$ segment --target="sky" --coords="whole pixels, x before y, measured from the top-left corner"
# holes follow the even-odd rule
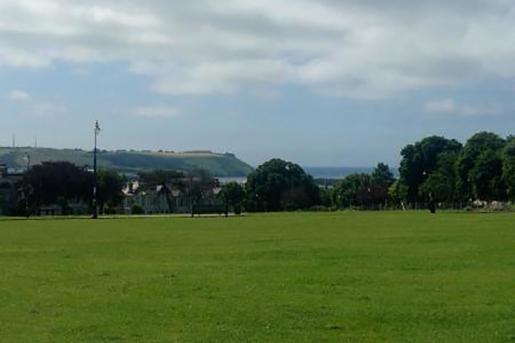
[[[0,0],[0,145],[10,145],[15,133],[17,146],[34,145],[63,148],[92,148],[94,120],[99,120],[102,130],[99,140],[102,149],[208,150],[233,153],[254,166],[276,156],[307,166],[371,166],[381,161],[398,166],[401,148],[426,136],[436,134],[464,141],[477,131],[488,130],[504,136],[515,133],[515,2],[510,0],[192,0]]]

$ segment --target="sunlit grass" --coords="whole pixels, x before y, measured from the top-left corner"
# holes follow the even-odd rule
[[[268,341],[311,342],[327,341],[372,342],[383,341],[400,342],[501,342],[515,339],[515,214],[441,214],[434,216],[421,212],[393,213],[343,213],[255,215],[238,218],[177,218],[89,220],[0,220],[0,342],[97,342],[108,341],[159,342],[182,341],[215,342]]]

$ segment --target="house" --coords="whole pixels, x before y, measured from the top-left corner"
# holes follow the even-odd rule
[[[138,180],[129,181],[122,190],[124,197],[122,206],[124,214],[131,214],[134,207],[136,206],[142,209],[145,214],[169,214],[173,213],[180,214],[191,213],[196,208],[208,208],[217,210],[213,212],[223,212],[223,203],[217,196],[221,189],[218,182],[216,182],[202,192],[202,199],[199,201],[194,201],[192,197],[185,191],[186,185],[192,181],[186,178],[173,183],[151,186],[144,185]]]

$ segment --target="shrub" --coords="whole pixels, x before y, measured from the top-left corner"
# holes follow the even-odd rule
[[[134,215],[141,215],[145,214],[145,212],[143,208],[141,206],[137,205],[133,205],[131,209],[131,214]]]
[[[117,212],[116,208],[112,207],[107,207],[104,212],[105,212],[106,215],[113,215],[117,214]]]

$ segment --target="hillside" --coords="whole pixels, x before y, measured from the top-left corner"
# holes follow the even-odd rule
[[[98,163],[100,168],[107,168],[129,173],[154,169],[170,169],[187,171],[197,169],[204,169],[209,171],[212,175],[220,177],[239,177],[248,175],[253,168],[232,154],[220,154],[207,151],[202,151],[178,153],[174,152],[126,151],[109,151],[101,150],[98,155]],[[8,168],[19,169],[24,169],[27,163],[24,155],[29,154],[32,165],[39,164],[44,161],[68,161],[80,166],[93,166],[93,152],[76,149],[24,148],[16,148],[0,147],[0,163],[7,164]]]

